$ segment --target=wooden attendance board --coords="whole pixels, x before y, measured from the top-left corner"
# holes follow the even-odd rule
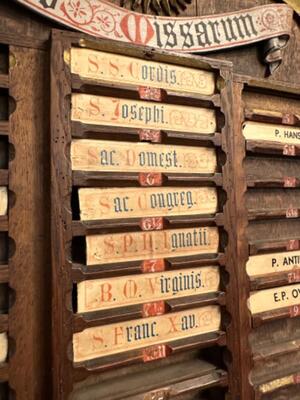
[[[214,227],[202,227],[198,228],[192,228],[144,232],[134,232],[110,234],[98,235],[91,235],[86,237],[87,251],[87,265],[95,265],[104,264],[112,262],[123,262],[137,260],[144,260],[169,257],[200,254],[218,253],[219,241],[218,228]]]
[[[178,298],[206,293],[215,292],[219,290],[220,282],[220,274],[218,266],[208,266],[206,267],[162,272],[156,273],[133,275],[106,279],[88,280],[78,283],[77,288],[77,298],[78,304],[77,309],[78,313],[122,307],[141,303],[165,300],[174,298]]]
[[[79,189],[80,219],[85,220],[112,219],[150,216],[151,217],[164,216],[213,214],[217,212],[217,206],[218,202],[216,189],[214,188],[163,187],[159,188],[145,188],[141,189],[135,188],[127,188],[125,194],[122,188],[109,188],[104,189],[94,188],[85,188]]]
[[[71,72],[78,75],[82,78],[98,81],[100,83],[106,83],[115,85],[122,84],[137,86],[144,86],[173,91],[177,91],[196,94],[211,95],[215,92],[215,77],[213,72],[167,64],[168,63],[155,62],[99,51],[89,49],[77,48],[71,48]]]
[[[234,126],[236,126],[235,168],[233,172],[237,179],[236,200],[239,211],[235,221],[239,254],[239,263],[236,274],[239,283],[237,295],[239,299],[240,315],[241,367],[244,371],[241,377],[241,399],[253,400],[258,399],[273,400],[299,398],[294,396],[299,379],[299,331],[300,297],[299,206],[300,202],[299,179],[300,167],[299,156],[300,131],[299,126],[300,104],[300,87],[263,79],[254,79],[244,76],[234,76]]]
[[[155,345],[201,334],[218,331],[221,325],[220,309],[215,305],[191,310],[154,317],[98,327],[87,329],[74,335],[73,341],[74,361],[77,362],[119,353],[133,349],[137,349],[151,345]]]
[[[161,173],[165,172],[174,173],[194,173],[211,174],[215,172],[217,165],[215,149],[202,147],[197,148],[193,148],[189,146],[170,146],[147,143],[135,143],[134,146],[129,142],[118,142],[82,139],[72,141],[71,152],[72,166],[73,170],[89,171],[126,172],[156,172]]]
[[[216,129],[216,122],[214,110],[203,108],[199,108],[175,105],[171,105],[163,103],[130,100],[121,98],[116,98],[83,94],[72,94],[72,113],[71,117],[73,121],[77,121],[88,124],[137,128],[159,129],[168,131],[191,132],[201,134],[213,134]]]
[[[150,59],[131,46],[120,48],[104,41],[95,41],[80,35],[55,32],[52,53],[52,222],[53,288],[54,348],[67,357],[54,364],[54,370],[65,370],[55,382],[56,398],[63,400],[72,393],[76,382],[93,373],[100,374],[108,369],[121,368],[122,375],[130,373],[133,364],[140,363],[139,369],[152,371],[144,363],[161,359],[161,368],[175,357],[190,359],[192,350],[225,344],[225,337],[229,349],[237,345],[235,323],[226,328],[222,315],[234,305],[234,296],[225,297],[226,272],[232,271],[233,250],[229,225],[232,216],[228,174],[230,166],[223,157],[230,147],[227,142],[231,70],[229,64],[203,59],[169,55],[155,51]],[[223,363],[220,351],[216,361],[212,355],[211,361],[216,369]],[[216,80],[224,81],[219,89],[215,84]],[[222,381],[214,379],[212,385],[220,385]],[[206,361],[199,352],[199,360]],[[231,280],[226,288],[235,284]],[[156,179],[144,179],[150,175]]]

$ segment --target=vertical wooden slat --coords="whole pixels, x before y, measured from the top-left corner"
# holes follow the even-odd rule
[[[9,335],[12,342],[9,364],[9,382],[18,400],[41,399],[51,398],[50,355],[46,352],[50,341],[50,272],[51,264],[49,244],[50,228],[50,205],[49,148],[49,131],[48,106],[49,82],[47,66],[48,59],[44,51],[11,46],[10,55],[16,62],[11,66],[9,75],[10,83],[9,95],[14,99],[16,106],[10,117],[10,129],[9,140],[13,149],[14,156],[9,163],[9,187],[14,201],[9,211],[9,233],[10,239],[9,278],[13,296],[12,306],[9,311]]]
[[[51,176],[52,185],[51,189],[52,259],[53,271],[52,326],[53,338],[52,343],[53,365],[53,399],[60,400],[65,400],[72,391],[72,372],[73,368],[72,357],[72,315],[71,293],[72,289],[71,266],[71,247],[72,233],[71,229],[72,223],[71,205],[66,199],[70,198],[72,181],[70,162],[66,157],[67,151],[66,147],[71,141],[70,118],[70,82],[64,69],[64,55],[63,42],[59,33],[53,32],[53,38],[51,56]]]

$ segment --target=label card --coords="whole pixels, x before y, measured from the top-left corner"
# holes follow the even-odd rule
[[[287,307],[298,305],[300,304],[300,283],[295,285],[285,286],[264,290],[260,290],[252,293],[248,301],[248,306],[252,314],[255,314]]]
[[[144,188],[140,189],[134,188],[111,188],[107,189],[89,188],[79,189],[80,217],[81,220],[98,220],[141,217],[171,216],[182,215],[198,215],[213,214],[217,212],[217,192],[215,188],[181,188],[164,187],[162,188]]]
[[[157,258],[174,257],[211,253],[214,254],[218,252],[219,240],[218,227],[200,227],[198,228],[176,229],[171,230],[140,232],[133,232],[112,234],[94,235],[90,235],[86,237],[87,251],[87,265],[96,265],[117,262],[124,262],[128,261],[153,259]]]
[[[177,173],[212,174],[216,172],[217,164],[215,149],[211,148],[150,144],[152,143],[135,143],[106,141],[81,139],[72,141],[71,150],[72,169],[86,171],[117,172],[138,172]]]
[[[176,65],[149,61],[95,50],[79,48],[71,48],[71,72],[78,75],[83,78],[95,80],[99,82],[108,82],[108,83],[139,86],[144,86],[167,90],[208,95],[212,95],[215,90],[215,81],[214,74],[208,71],[185,67],[181,67]]]
[[[122,322],[105,326],[89,328],[79,333],[73,334],[73,342],[74,362],[78,362],[92,359],[141,348],[152,345],[156,345],[201,334],[218,331],[220,329],[221,321],[220,308],[217,306],[209,306],[185,311],[131,321]]]
[[[205,108],[166,104],[162,103],[97,96],[86,94],[72,94],[72,103],[71,120],[88,124],[112,126],[117,126],[133,128],[189,132],[203,134],[213,134],[216,129],[216,119],[214,110]]]
[[[289,272],[295,269],[300,269],[300,251],[291,251],[289,252],[275,253],[259,255],[255,255],[250,257],[246,265],[247,272],[249,277],[255,277],[270,274],[282,272]]]
[[[146,274],[132,275],[106,279],[89,280],[78,283],[77,287],[78,305],[78,313],[88,312],[138,304],[196,295],[218,291],[220,282],[220,276],[219,267],[215,266],[210,266],[206,267]]]
[[[300,144],[300,128],[295,128],[290,126],[282,125],[277,125],[255,122],[245,122],[243,125],[243,134],[246,140],[268,141],[286,144]]]
[[[0,216],[2,216],[7,215],[8,205],[8,196],[7,187],[3,186],[4,187],[0,187]]]

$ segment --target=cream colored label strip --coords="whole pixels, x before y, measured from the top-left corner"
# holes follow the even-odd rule
[[[126,322],[122,322],[114,324],[97,327],[89,328],[79,333],[73,334],[73,341],[74,361],[78,362],[101,357],[132,350],[139,349],[152,345],[156,345],[205,333],[217,331],[220,329],[221,319],[220,308],[217,306],[209,306],[191,310],[168,314]]]
[[[143,101],[108,97],[85,94],[72,94],[72,103],[71,120],[89,124],[112,126],[117,126],[133,128],[161,130],[197,133],[202,134],[213,134],[216,130],[216,118],[214,110],[205,108],[166,104],[157,102]]]
[[[182,215],[193,215],[214,214],[217,210],[217,192],[215,188],[186,188],[182,187],[178,188],[166,187],[160,188],[109,188],[105,189],[89,188],[79,189],[80,216],[81,220],[88,220],[130,218],[136,217],[140,218],[145,217],[171,216]]]
[[[255,314],[275,310],[282,308],[296,305],[300,305],[300,284],[293,284],[295,285],[285,286],[270,289],[262,290],[257,291],[252,293],[248,301],[248,306],[252,314]]]
[[[246,140],[265,141],[277,142],[279,143],[300,145],[300,127],[295,128],[285,125],[277,125],[255,122],[245,122],[243,126],[243,134]]]
[[[169,64],[157,62],[148,61],[136,58],[130,57],[88,49],[76,48],[71,48],[71,72],[78,75],[83,78],[95,80],[99,82],[125,85],[144,86],[167,90],[208,95],[212,95],[215,90],[215,78],[212,72]]]
[[[184,256],[211,253],[213,254],[218,252],[219,238],[218,227],[200,227],[198,228],[176,229],[171,230],[140,232],[132,232],[112,234],[94,235],[90,235],[86,237],[87,251],[87,265],[92,265],[139,260],[143,260],[159,258]]]
[[[71,147],[72,170],[111,172],[127,172],[162,173],[166,172],[173,173],[178,173],[211,174],[216,172],[217,162],[215,149],[211,148],[165,145],[159,145],[147,143],[133,143],[81,139],[83,140],[73,140]]]
[[[218,291],[220,282],[220,272],[217,266],[206,267],[163,272],[134,275],[105,279],[90,280],[81,282],[77,285],[78,309],[78,313],[88,312],[151,302],[202,294]]]

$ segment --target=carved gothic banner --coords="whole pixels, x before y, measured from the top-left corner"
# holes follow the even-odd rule
[[[275,253],[257,255],[251,256],[247,262],[246,266],[248,275],[251,277],[263,276],[263,275],[279,273],[280,272],[288,272],[300,270],[300,252],[298,251],[289,252]]]
[[[279,38],[275,48],[271,46],[267,52],[271,53],[285,46],[291,33],[293,9],[283,4],[272,4],[223,14],[197,17],[158,17],[136,13],[120,7],[103,0],[83,0],[79,1],[59,0],[16,0],[19,2],[50,18],[75,29],[102,38],[111,39],[133,44],[146,45],[155,48],[180,52],[205,52],[245,45],[273,38]],[[272,57],[268,58],[272,63]]]
[[[220,308],[217,306],[208,306],[191,310],[168,314],[147,318],[90,328],[73,335],[73,341],[74,361],[78,362],[105,356],[141,348],[152,345],[155,345],[206,333],[220,330],[221,320]]]

